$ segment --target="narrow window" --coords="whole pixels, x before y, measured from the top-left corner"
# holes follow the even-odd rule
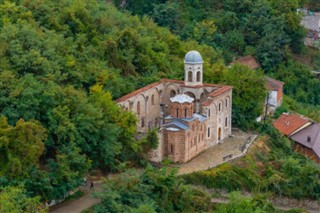
[[[209,108],[208,112],[208,116],[209,118],[211,114],[211,110]]]
[[[208,137],[210,137],[210,127],[208,127]]]
[[[199,134],[198,137],[198,143],[200,143],[201,139]]]
[[[137,105],[137,114],[140,115],[140,102],[138,102]]]
[[[170,145],[170,153],[173,154],[174,152],[174,146],[172,145]]]
[[[226,99],[225,102],[225,106],[227,109],[228,105],[228,99]]]
[[[199,75],[201,75],[199,70],[197,73],[197,82],[201,82],[200,81],[201,76]]]
[[[155,127],[159,127],[158,126],[159,121],[157,117],[155,120]]]
[[[170,97],[174,97],[176,94],[177,93],[173,90],[171,90],[170,93]]]
[[[152,95],[151,100],[151,104],[154,105],[154,95]]]
[[[192,82],[193,81],[192,78],[192,71],[189,71],[188,74],[188,82]]]
[[[144,127],[145,125],[145,121],[143,116],[141,119],[141,127]]]
[[[187,117],[187,109],[185,107],[184,112],[185,116],[183,117]]]
[[[221,104],[220,102],[218,107],[219,113],[221,110]]]
[[[227,117],[226,116],[225,121],[225,127],[229,126],[227,125],[228,121]]]
[[[179,117],[179,111],[177,107],[176,110],[176,117]]]

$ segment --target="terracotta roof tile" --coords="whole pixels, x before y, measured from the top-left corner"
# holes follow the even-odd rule
[[[289,135],[307,123],[309,120],[299,115],[291,114],[282,114],[273,124],[275,128],[285,135]]]
[[[161,79],[160,82],[156,82],[148,85],[132,92],[124,96],[123,96],[116,100],[118,103],[126,100],[138,94],[148,90],[162,83],[169,82],[180,84],[181,86],[186,87],[199,88],[205,86],[216,87],[217,89],[213,92],[208,95],[211,96],[216,96],[221,94],[233,88],[232,86],[227,86],[215,84],[202,83],[204,84],[197,86],[188,86],[184,85],[184,81],[182,80],[181,80]]]
[[[284,82],[279,81],[275,79],[268,77],[266,77],[266,88],[269,90],[278,91],[282,89],[284,84]]]
[[[233,63],[231,64],[237,63],[247,66],[252,69],[256,69],[261,67],[261,65],[259,63],[253,56],[249,55],[248,56],[244,56],[239,58]]]
[[[222,94],[232,89],[234,87],[230,86],[222,86],[222,87],[210,93],[208,96],[214,97]]]
[[[132,92],[124,96],[123,96],[116,100],[116,102],[121,102],[126,100],[142,92],[147,91],[147,90],[160,84],[160,82],[156,82],[151,84],[150,84],[146,86]]]

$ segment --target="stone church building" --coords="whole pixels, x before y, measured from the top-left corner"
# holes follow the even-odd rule
[[[223,139],[231,134],[232,91],[232,86],[229,86],[203,83],[203,60],[199,52],[195,51],[189,51],[184,58],[184,71],[185,69],[184,81],[176,80],[163,79],[159,82],[153,83],[126,95],[118,99],[116,102],[126,110],[129,110],[136,114],[139,120],[138,125],[138,129],[139,133],[145,133],[151,128],[158,128],[159,144],[157,150],[152,150],[149,154],[151,160],[159,162],[165,158],[169,158],[173,162],[185,163],[210,147],[219,143],[223,143]]]

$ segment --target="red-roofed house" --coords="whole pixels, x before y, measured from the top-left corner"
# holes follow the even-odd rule
[[[294,148],[293,146],[294,151],[298,152],[303,155],[318,163],[320,163],[320,125],[316,123],[312,123],[312,124],[295,133],[290,136],[291,139],[295,141]]]
[[[312,124],[313,123],[308,120],[310,119],[305,118],[300,115],[293,114],[289,114],[283,113],[273,124],[275,128],[285,135],[288,136],[292,135],[298,132],[308,126]]]
[[[261,67],[260,63],[252,56],[250,55],[246,56],[244,56],[239,58],[234,62],[232,64],[238,63],[246,66],[250,68],[251,69],[257,69]]]
[[[268,106],[268,114],[271,113],[273,113],[277,107],[278,107],[282,104],[283,96],[283,88],[284,82],[279,81],[275,79],[268,77],[266,77],[266,85],[265,85],[268,92],[269,93],[267,102]]]

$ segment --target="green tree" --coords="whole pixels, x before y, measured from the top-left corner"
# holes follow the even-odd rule
[[[40,201],[40,197],[28,197],[24,188],[20,186],[18,187],[7,187],[0,189],[0,211],[4,213],[13,213],[30,212],[34,212],[43,213],[47,212],[47,210]]]
[[[19,120],[14,127],[8,125],[7,120],[4,116],[1,116],[0,121],[0,138],[1,162],[0,160],[1,167],[0,174],[13,178],[21,178],[27,176],[29,169],[33,167],[38,165],[39,157],[43,154],[44,148],[44,141],[46,138],[46,132],[45,130],[38,121],[30,121],[26,122],[22,119]]]
[[[213,212],[218,213],[234,213],[238,212],[245,213],[267,213],[276,212],[274,208],[271,203],[267,202],[265,199],[261,199],[257,200],[256,198],[252,198],[244,196],[243,196],[238,192],[234,192],[230,194],[230,202],[226,204],[219,204]]]

